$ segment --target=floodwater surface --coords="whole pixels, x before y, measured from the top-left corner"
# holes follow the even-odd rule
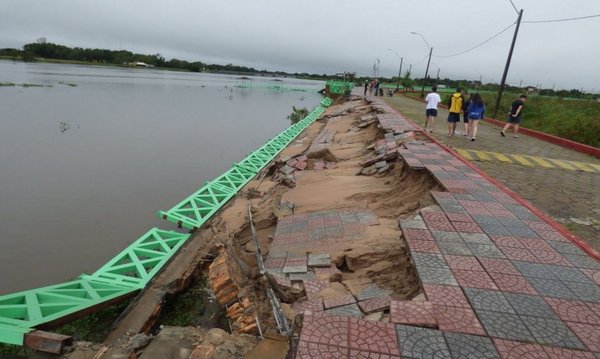
[[[276,83],[308,91],[274,91],[262,88],[242,89],[236,76],[138,69],[0,61],[0,83],[44,85],[39,87],[0,86],[0,271],[0,295],[61,282],[95,270],[151,228],[174,229],[173,225],[156,217],[157,210],[167,210],[220,174],[288,126],[292,106],[314,108],[322,98],[316,91],[324,86],[321,82],[287,79]],[[266,83],[274,79],[255,77],[249,82]]]

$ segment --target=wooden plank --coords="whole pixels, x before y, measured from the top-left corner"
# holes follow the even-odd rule
[[[25,335],[24,345],[36,351],[38,351],[55,354],[61,354],[64,347],[67,346],[72,345],[73,339],[71,336],[36,330],[26,334]]]

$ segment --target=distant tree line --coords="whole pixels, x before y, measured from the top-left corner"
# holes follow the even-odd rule
[[[124,50],[114,50],[71,47],[48,42],[43,37],[34,42],[24,45],[22,49],[4,48],[0,50],[0,57],[10,58],[15,60],[32,61],[39,59],[61,60],[116,65],[127,65],[140,62],[156,67],[198,72],[210,72],[252,74],[258,75],[265,74],[285,77],[290,76],[311,79],[327,79],[333,77],[326,74],[295,73],[291,74],[279,71],[271,72],[265,69],[260,70],[250,67],[228,64],[224,65],[216,64],[208,64],[198,61],[191,62],[174,58],[167,61],[161,54],[139,54]]]

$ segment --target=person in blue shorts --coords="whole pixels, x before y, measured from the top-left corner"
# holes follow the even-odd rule
[[[479,120],[483,119],[485,110],[484,102],[480,94],[476,93],[472,97],[466,109],[465,115],[468,117],[469,121],[468,131],[467,136],[471,141],[475,141],[477,133]]]

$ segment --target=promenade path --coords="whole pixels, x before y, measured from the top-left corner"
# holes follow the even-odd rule
[[[430,192],[435,205],[421,208],[418,214],[398,221],[403,235],[401,241],[406,246],[424,295],[422,299],[398,300],[384,297],[365,299],[355,295],[344,302],[362,308],[351,312],[333,311],[327,308],[325,300],[304,313],[296,358],[592,358],[600,358],[600,262],[585,252],[558,230],[491,181],[438,144],[420,135],[421,140],[405,142],[398,148],[390,136],[391,131],[402,138],[408,131],[421,132],[403,115],[408,106],[413,106],[415,114],[422,113],[422,105],[402,98],[393,99],[403,114],[396,113],[379,98],[372,98],[371,104],[381,128],[388,133],[385,137],[387,151],[397,151],[402,165],[424,176],[431,176],[443,189]],[[363,301],[380,299],[389,305],[389,315],[379,320],[366,320]],[[492,139],[493,130],[488,128],[480,139]],[[463,146],[466,140],[459,138],[447,142]]]
[[[509,162],[490,155],[490,160],[482,160],[470,151],[472,163],[563,225],[584,240],[593,248],[600,251],[600,170],[586,172],[566,163],[547,161],[554,168],[547,168],[530,159],[524,160],[532,165],[524,165],[513,159]],[[521,134],[519,138],[513,138],[510,131],[505,138],[500,136],[500,127],[481,122],[476,141],[470,142],[463,136],[447,137],[447,122],[448,110],[440,109],[432,135],[441,142],[454,149],[485,151],[497,153],[535,156],[552,159],[574,161],[595,165],[591,169],[600,169],[600,160],[588,155]],[[421,126],[424,126],[425,104],[415,99],[404,96],[384,97],[389,105]],[[527,107],[524,111],[524,124],[527,125]],[[462,121],[457,128],[462,134],[463,128]]]

